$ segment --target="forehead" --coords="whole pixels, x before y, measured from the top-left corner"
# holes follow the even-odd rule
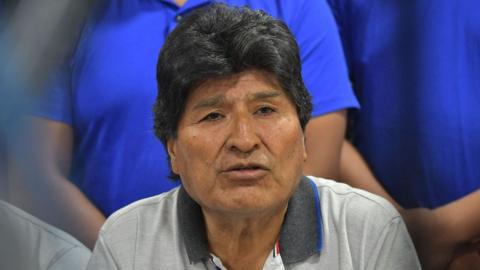
[[[279,93],[275,96],[281,95],[286,96],[286,92],[282,88],[275,77],[269,73],[257,70],[250,70],[229,76],[207,80],[192,90],[187,101],[187,108],[193,106],[205,99],[216,97],[217,101],[222,101],[225,99],[231,99],[233,100],[254,97],[269,97],[272,95],[258,95],[257,92]]]

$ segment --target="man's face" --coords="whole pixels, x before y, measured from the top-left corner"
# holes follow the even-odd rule
[[[180,175],[184,187],[190,196],[201,205],[203,210],[217,212],[224,214],[249,215],[285,207],[299,180],[306,157],[304,138],[295,107],[284,91],[270,74],[256,70],[250,70],[225,78],[206,81],[191,92],[186,102],[185,109],[178,126],[177,138],[169,140],[167,144],[173,171]]]

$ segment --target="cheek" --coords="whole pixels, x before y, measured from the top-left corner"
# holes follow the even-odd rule
[[[205,132],[202,133],[193,131],[179,137],[178,151],[179,153],[178,168],[184,176],[191,174],[197,175],[201,172],[203,174],[209,174],[213,167],[216,155],[218,151],[218,136],[206,136]]]
[[[288,154],[290,162],[295,162],[301,164],[300,168],[303,168],[303,163],[305,162],[306,158],[306,151],[303,134],[301,131],[293,131],[289,140],[287,140],[288,142],[288,148],[290,148],[285,150],[290,154]]]
[[[299,154],[304,158],[305,147],[304,140],[303,132],[297,123],[297,121],[286,119],[285,120],[273,126],[269,127],[265,127],[263,132],[272,152],[280,152],[286,154],[288,158],[295,158]]]
[[[188,137],[188,139],[184,137],[179,142],[178,148],[179,152],[178,162],[177,162],[182,183],[187,192],[193,199],[199,203],[207,201],[215,187],[216,186],[215,179],[216,174],[215,165],[217,147],[215,147],[216,142],[216,138],[209,137],[196,134]]]
[[[294,174],[302,174],[303,164],[306,158],[306,150],[304,140],[303,132],[296,120],[285,120],[272,127],[266,127],[261,131],[264,135],[264,140],[267,147],[276,159],[277,167],[277,173],[290,177],[294,176]],[[282,177],[279,174],[278,177]]]

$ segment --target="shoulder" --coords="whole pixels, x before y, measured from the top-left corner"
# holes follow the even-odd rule
[[[178,243],[178,238],[177,229],[178,225],[177,216],[177,200],[179,187],[171,191],[137,201],[113,213],[106,221],[100,231],[99,237],[104,245],[110,249],[115,258],[123,262],[134,259],[139,254],[159,248],[158,244],[171,244]],[[137,248],[139,244],[142,248]]]
[[[20,265],[26,266],[37,269],[55,269],[60,266],[64,269],[84,269],[89,259],[91,252],[81,243],[73,237],[65,232],[48,224],[16,207],[0,200],[0,234],[2,241],[1,245],[8,245],[8,252],[5,254],[0,254],[1,262],[11,262],[13,266],[18,266],[22,269]],[[19,254],[26,261],[11,260],[11,258],[18,258]],[[2,257],[10,254],[15,257]],[[16,269],[17,267],[12,267],[12,269]],[[35,264],[30,264],[35,261]]]
[[[398,212],[387,200],[379,196],[360,189],[354,188],[346,184],[337,182],[336,181],[313,177],[308,177],[316,184],[319,194],[320,202],[322,211],[327,211],[336,215],[347,215],[345,216],[352,219],[369,217],[374,218],[385,223],[389,223],[398,220],[402,221],[400,215]]]
[[[343,268],[350,269],[354,267],[369,269],[420,269],[414,247],[401,216],[389,202],[381,197],[359,189],[353,188],[345,184],[319,178],[309,177],[317,187],[320,202],[323,230],[323,252],[325,256],[315,257],[322,263],[332,268]]]
[[[151,223],[152,220],[169,220],[169,217],[176,216],[176,204],[178,193],[178,188],[173,189],[173,190],[151,197],[139,200],[122,208],[115,212],[110,216],[102,227],[101,232],[100,232],[104,238],[119,232],[129,234],[136,232],[129,230],[134,226]]]
[[[120,266],[128,266],[135,262],[140,269],[148,269],[160,265],[165,267],[165,269],[171,269],[167,266],[173,263],[183,263],[182,258],[182,254],[183,248],[178,231],[177,206],[178,187],[168,192],[135,202],[117,211],[108,218],[102,228],[94,250],[92,260],[89,262],[96,267],[92,268],[108,268],[114,264]],[[152,254],[158,254],[158,256],[151,257]],[[152,258],[147,260],[144,258]]]

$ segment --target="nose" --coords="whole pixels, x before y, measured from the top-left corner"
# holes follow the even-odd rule
[[[239,153],[250,153],[259,148],[260,146],[260,139],[257,133],[255,126],[255,121],[251,115],[247,113],[243,114],[233,117],[230,127],[230,133],[228,138],[226,142],[226,146],[228,150]]]

